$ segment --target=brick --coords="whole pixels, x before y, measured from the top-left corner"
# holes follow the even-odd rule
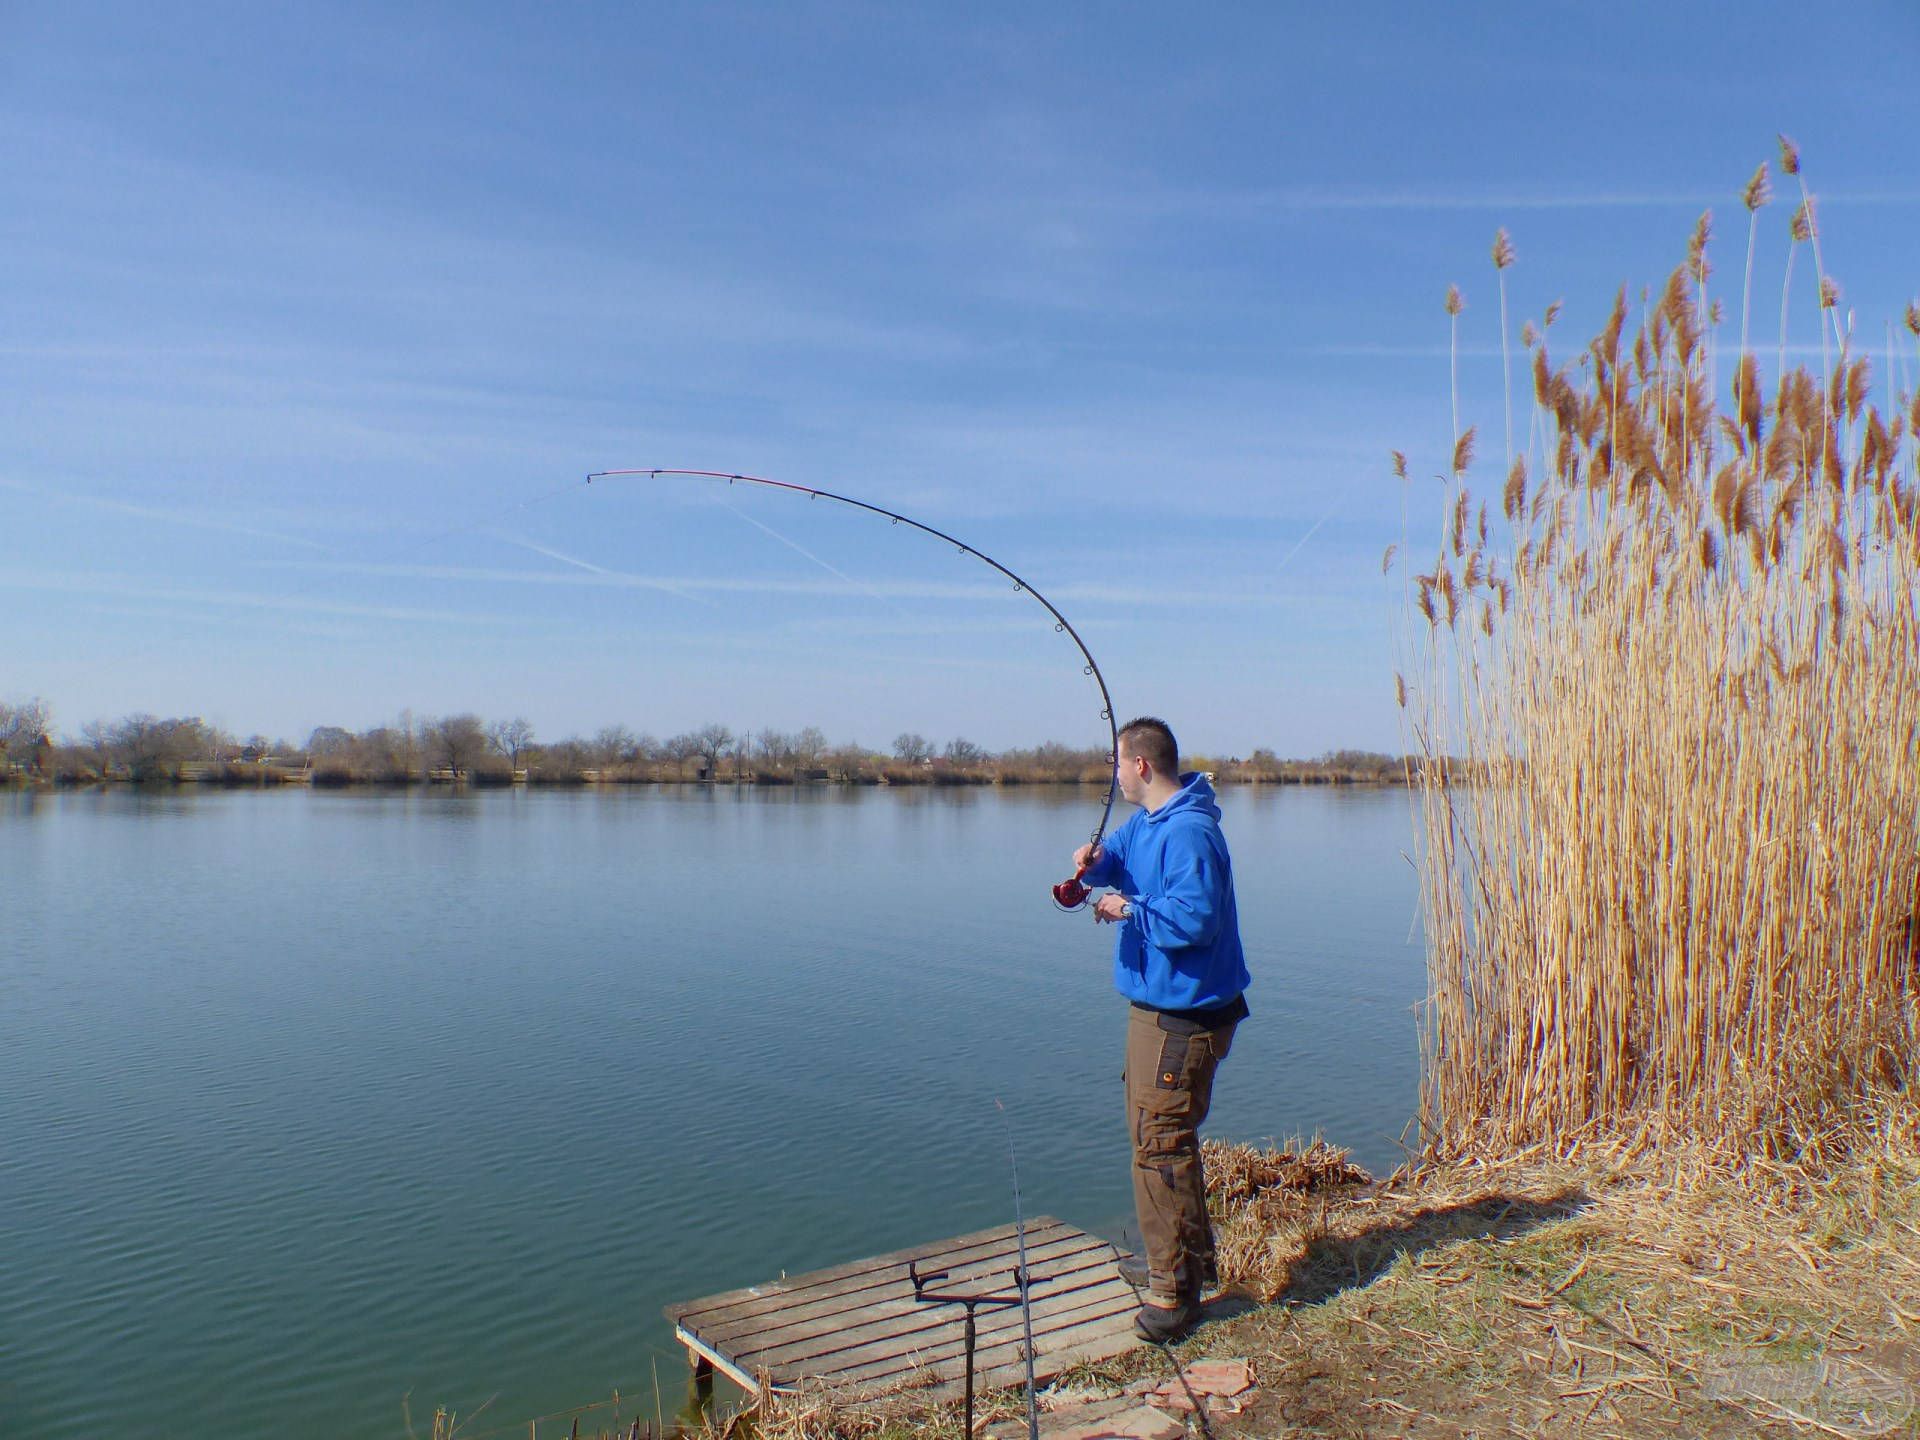
[[[1101,1420],[1054,1429],[1049,1428],[1042,1431],[1043,1440],[1132,1440],[1132,1432],[1119,1428],[1123,1416],[1110,1420]]]
[[[1186,1434],[1186,1427],[1182,1421],[1151,1406],[1143,1406],[1119,1418],[1124,1426],[1120,1433],[1132,1440],[1179,1440]]]
[[[1230,1397],[1241,1393],[1252,1387],[1253,1381],[1250,1365],[1244,1360],[1212,1360],[1195,1362],[1184,1369],[1188,1383],[1195,1391]]]

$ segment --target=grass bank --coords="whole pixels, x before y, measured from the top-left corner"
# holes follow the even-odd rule
[[[1421,1163],[1374,1182],[1322,1147],[1301,1155],[1209,1146],[1212,1187],[1231,1313],[1171,1352],[1183,1363],[1219,1356],[1251,1359],[1260,1395],[1243,1414],[1212,1419],[1214,1435],[1439,1436],[1920,1436],[1920,1126],[1910,1099],[1862,1117],[1849,1160],[1837,1167],[1759,1162],[1736,1174],[1702,1154],[1672,1152],[1658,1162],[1596,1150],[1564,1158],[1537,1151],[1499,1162]],[[915,1407],[908,1395],[888,1407],[847,1408],[818,1397],[762,1399],[749,1421],[765,1437],[960,1436],[956,1409]],[[1147,1348],[1062,1378],[1056,1390],[1118,1393],[1132,1378],[1170,1373],[1168,1355]],[[1021,1396],[1005,1392],[982,1407],[990,1421],[1023,1417]]]

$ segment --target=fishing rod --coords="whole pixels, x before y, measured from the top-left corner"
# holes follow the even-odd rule
[[[1094,678],[1102,700],[1101,716],[1110,729],[1109,778],[1100,821],[1093,831],[1088,850],[1098,849],[1108,826],[1117,791],[1117,729],[1113,705],[1104,677],[1082,637],[1055,605],[1027,581],[999,561],[942,530],[886,508],[853,497],[803,485],[751,475],[695,469],[651,468],[591,472],[586,478],[589,485],[596,480],[644,476],[653,479],[668,477],[699,478],[755,485],[835,501],[884,518],[894,525],[904,524],[954,546],[958,552],[980,560],[1012,582],[1016,593],[1027,593],[1053,617],[1056,632],[1068,635],[1084,659],[1083,673]],[[1085,904],[1091,892],[1083,882],[1084,865],[1069,879],[1050,887],[1055,904],[1064,910],[1074,910]]]

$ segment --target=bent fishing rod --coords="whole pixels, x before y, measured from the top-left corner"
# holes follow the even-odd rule
[[[744,474],[689,469],[649,468],[591,472],[586,482],[619,478],[695,478],[755,485],[838,502],[886,519],[893,525],[906,525],[955,547],[959,553],[978,559],[1011,581],[1016,592],[1032,596],[1053,618],[1056,632],[1068,635],[1084,659],[1083,673],[1094,679],[1102,700],[1101,718],[1110,725],[1108,766],[1116,765],[1118,749],[1117,724],[1107,684],[1085,641],[1057,607],[1025,579],[995,559],[942,530],[886,508],[853,497],[795,483]],[[1050,887],[1054,901],[1062,910],[1074,910],[1085,904],[1091,892],[1083,882],[1084,865],[1071,878]],[[1101,818],[1090,839],[1089,852],[1099,848],[1110,820],[1117,789],[1117,772],[1110,769]]]

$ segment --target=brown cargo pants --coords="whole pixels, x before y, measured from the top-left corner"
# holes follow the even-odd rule
[[[1204,1174],[1198,1132],[1209,1111],[1215,1071],[1230,1049],[1236,1021],[1210,1029],[1195,1021],[1133,1007],[1129,1020],[1124,1079],[1132,1146],[1134,1199],[1154,1296],[1162,1300],[1197,1299],[1213,1259],[1214,1239],[1206,1207]]]

